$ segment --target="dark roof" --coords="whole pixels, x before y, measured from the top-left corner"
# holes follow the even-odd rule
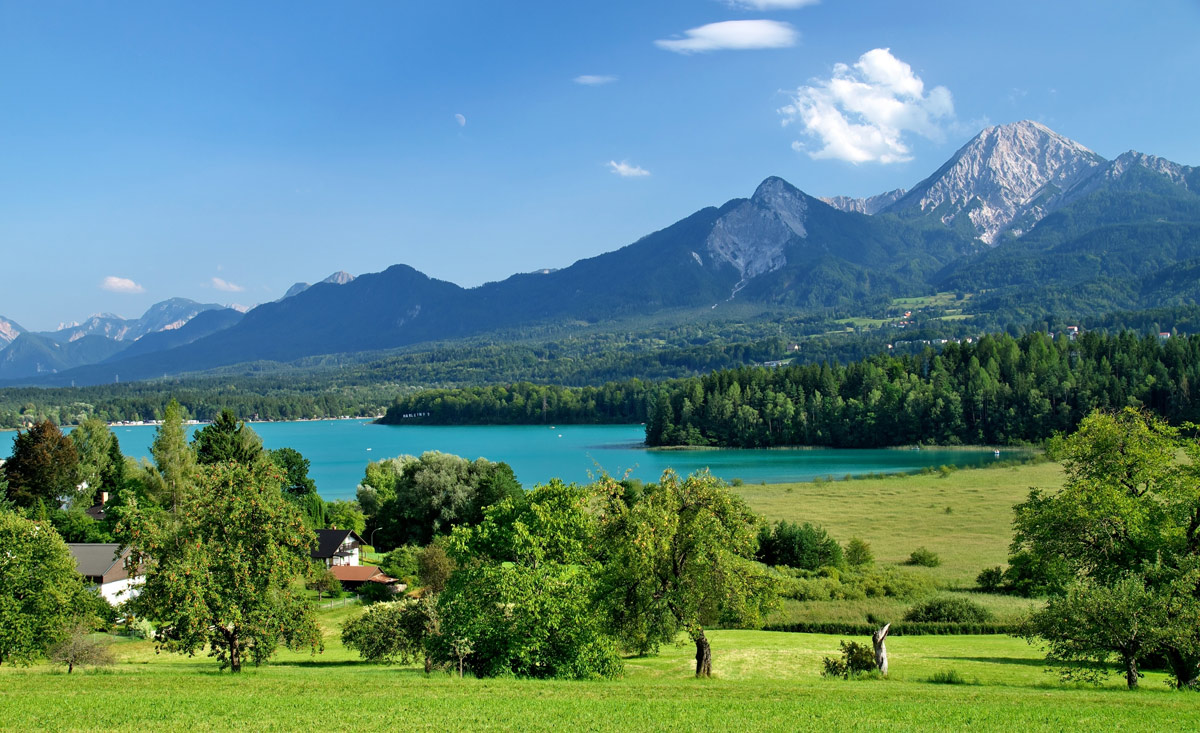
[[[68,543],[68,547],[75,558],[80,574],[87,577],[101,577],[107,574],[116,565],[120,564],[123,558],[128,554],[128,550],[118,558],[117,553],[120,545],[115,543]]]
[[[352,530],[324,529],[316,529],[317,543],[310,555],[316,559],[325,559],[334,557],[339,547],[350,538],[354,539],[361,545],[364,541]]]

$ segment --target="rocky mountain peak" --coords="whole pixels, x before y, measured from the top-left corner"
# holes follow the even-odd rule
[[[1131,150],[1122,154],[1112,161],[1106,172],[1107,177],[1115,179],[1121,177],[1131,169],[1139,167],[1147,169],[1165,177],[1174,184],[1190,190],[1188,177],[1195,169],[1171,161],[1167,159]]]
[[[355,276],[345,271],[337,271],[320,282],[341,285],[354,281]]]
[[[1088,148],[1053,131],[1038,122],[1025,121],[986,128],[959,150],[946,164],[897,203],[891,210],[910,209],[937,213],[947,225],[960,216],[967,216],[979,240],[992,244],[1004,233],[1019,235],[1051,211],[1062,194],[1097,171],[1107,161]]]
[[[733,267],[739,274],[739,282],[734,288],[731,297],[752,278],[780,269],[787,263],[785,248],[793,239],[807,237],[805,222],[809,204],[807,196],[781,178],[769,177],[760,184],[751,198],[739,204],[716,221],[705,243],[705,250],[710,262]],[[693,251],[693,257],[700,263],[704,259]]]
[[[5,347],[26,330],[13,321],[0,316],[0,348]]]
[[[863,198],[844,196],[821,197],[822,201],[839,210],[869,215],[873,215],[893,204],[907,193],[906,189],[899,188],[887,192]]]

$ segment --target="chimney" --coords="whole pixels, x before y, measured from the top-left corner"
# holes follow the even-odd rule
[[[109,499],[109,493],[105,491],[101,491],[99,497],[99,505],[102,506],[106,505]]]

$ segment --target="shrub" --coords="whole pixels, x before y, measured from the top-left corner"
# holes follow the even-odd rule
[[[809,570],[815,570],[822,567],[841,567],[845,565],[842,548],[823,528],[810,523],[798,524],[782,521],[772,528],[764,527],[760,530],[757,559],[769,565],[781,565]]]
[[[936,684],[962,685],[969,683],[957,671],[953,669],[940,671],[933,674],[927,681]]]
[[[863,540],[858,538],[851,538],[847,543],[844,550],[844,557],[847,564],[852,567],[858,567],[872,565],[874,561],[873,553],[869,544]]]
[[[436,609],[431,600],[403,600],[373,604],[363,613],[344,624],[341,636],[343,644],[348,648],[356,650],[364,659],[375,662],[407,664],[425,655],[426,639],[436,626]]]
[[[849,642],[840,641],[841,657],[824,657],[823,662],[823,675],[829,677],[837,677],[848,679],[877,671],[873,649],[853,641]]]
[[[392,587],[381,583],[371,582],[366,582],[358,589],[357,594],[364,604],[372,604],[382,602],[391,601],[395,599],[395,594]]]
[[[91,625],[84,621],[77,621],[69,627],[65,638],[50,648],[49,657],[51,661],[67,667],[68,674],[72,672],[75,666],[110,666],[115,664],[115,658],[110,648],[110,642],[96,640],[90,635]]]
[[[417,556],[421,549],[414,545],[405,545],[392,550],[385,555],[380,567],[381,571],[385,574],[398,579],[407,585],[412,586],[417,584],[418,570]]]
[[[1003,589],[1004,579],[1004,575],[1000,565],[992,568],[986,568],[977,575],[976,582],[977,586],[981,591],[991,593],[1001,592]]]
[[[125,630],[125,634],[130,637],[136,639],[153,639],[154,633],[154,627],[146,618],[137,617],[126,623]]]
[[[935,553],[922,546],[913,551],[905,564],[916,566],[929,567],[938,567],[940,564],[940,557]]]
[[[964,597],[954,596],[944,596],[932,599],[916,605],[909,609],[904,618],[908,622],[939,623],[984,623],[992,620],[993,616],[988,610],[976,602]]]
[[[435,542],[417,553],[418,571],[419,580],[423,588],[433,593],[440,593],[445,587],[448,579],[455,569],[455,564],[441,545]]]

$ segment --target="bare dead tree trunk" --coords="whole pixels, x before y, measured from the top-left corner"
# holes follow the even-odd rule
[[[888,660],[885,640],[889,632],[890,626],[889,622],[872,635],[875,659],[876,665],[882,676],[886,677],[888,673]]]
[[[709,643],[702,628],[693,636],[696,647],[696,669],[695,674],[697,678],[707,678],[711,676],[711,648]]]

